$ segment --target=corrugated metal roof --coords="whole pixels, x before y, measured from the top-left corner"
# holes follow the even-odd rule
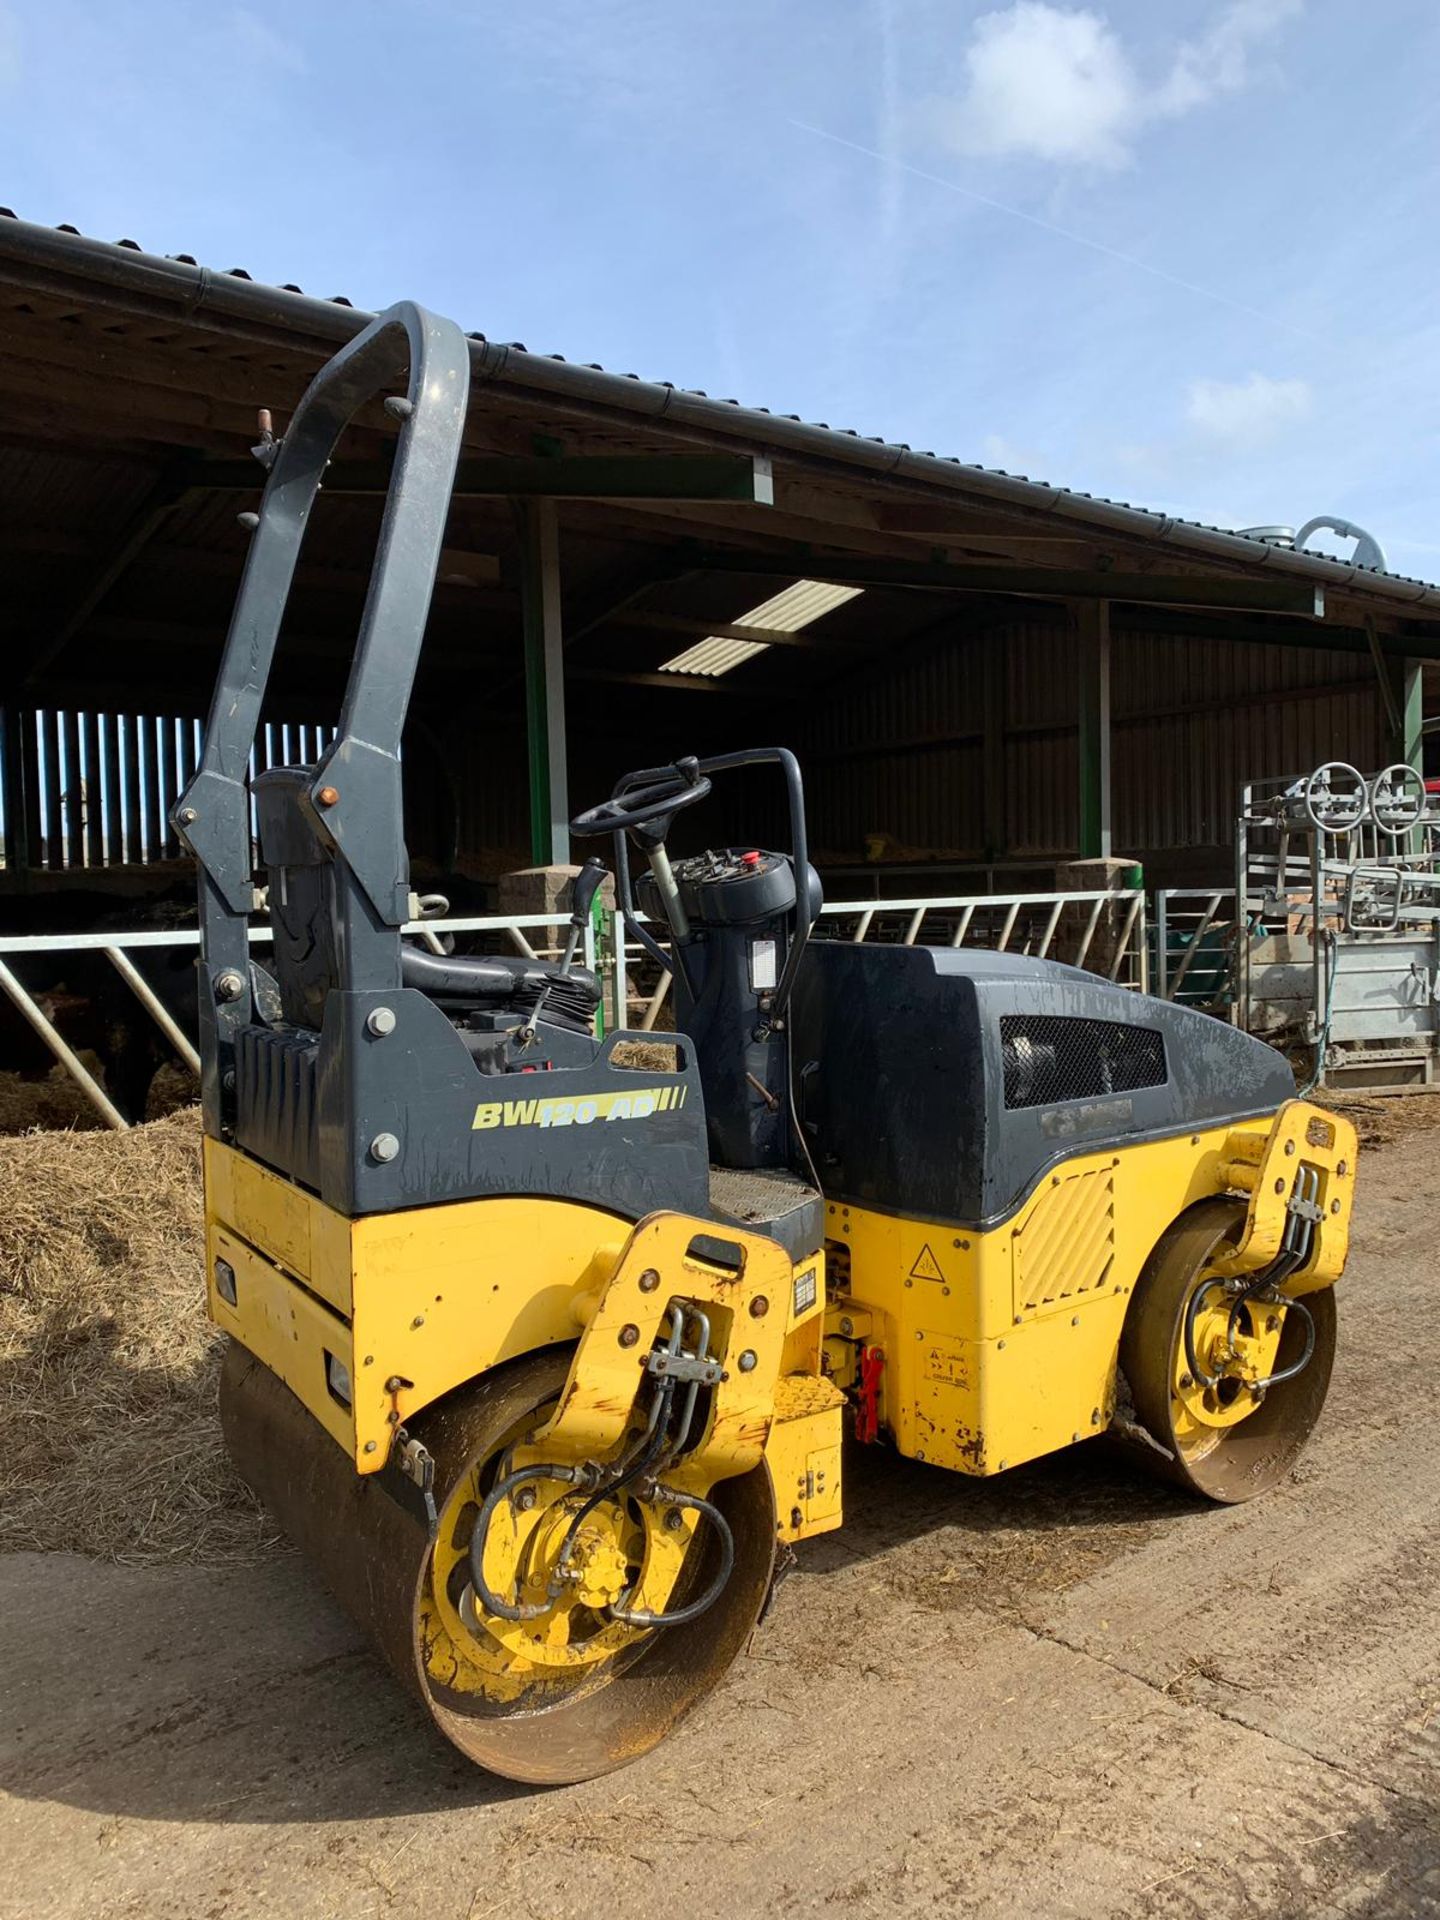
[[[1266,543],[1244,534],[994,469],[786,414],[712,398],[703,391],[608,372],[596,364],[530,353],[521,342],[498,343],[472,331],[478,379],[628,411],[652,420],[830,459],[882,476],[895,477],[1077,522],[1110,534],[1141,538],[1211,562],[1295,575],[1422,611],[1440,614],[1440,586]],[[295,285],[265,286],[240,267],[216,272],[187,255],[150,256],[131,238],[111,243],[91,239],[69,224],[53,229],[24,222],[9,208],[0,208],[0,260],[127,284],[138,299],[179,307],[186,319],[197,322],[204,311],[247,317],[251,324],[340,344],[374,317],[340,295],[318,300]]]

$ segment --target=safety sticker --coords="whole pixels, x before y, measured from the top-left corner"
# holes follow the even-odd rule
[[[928,1243],[922,1246],[921,1252],[910,1270],[910,1278],[942,1283],[945,1277]]]
[[[966,1388],[970,1386],[970,1372],[967,1355],[959,1344],[932,1341],[926,1349],[924,1364],[924,1377],[932,1382]]]
[[[578,1095],[570,1099],[550,1098],[481,1103],[476,1109],[471,1130],[531,1126],[549,1128],[647,1118],[659,1112],[676,1110],[685,1104],[689,1085],[678,1084],[669,1086],[640,1088]]]
[[[817,1282],[816,1269],[812,1266],[794,1277],[794,1289],[793,1317],[798,1318],[815,1306],[817,1298]]]

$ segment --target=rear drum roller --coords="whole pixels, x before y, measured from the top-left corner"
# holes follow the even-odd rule
[[[1307,1293],[1300,1302],[1250,1301],[1235,1314],[1231,1347],[1232,1296],[1226,1294],[1215,1264],[1237,1241],[1246,1217],[1243,1202],[1218,1197],[1193,1207],[1165,1232],[1145,1266],[1127,1316],[1118,1358],[1141,1425],[1172,1457],[1167,1463],[1147,1448],[1142,1455],[1147,1464],[1193,1492],[1218,1502],[1238,1504],[1280,1480],[1296,1461],[1317,1421],[1327,1393],[1335,1351],[1336,1312],[1333,1288]]]
[[[696,1514],[677,1518],[622,1491],[588,1511],[573,1541],[564,1595],[546,1608],[543,1574],[580,1503],[574,1491],[542,1480],[500,1505],[483,1559],[488,1585],[526,1619],[511,1620],[486,1612],[471,1583],[469,1545],[475,1522],[508,1452],[545,1425],[567,1377],[571,1352],[553,1348],[507,1365],[437,1404],[409,1428],[436,1458],[437,1538],[372,1476],[363,1476],[276,1376],[233,1343],[221,1377],[221,1410],[227,1446],[239,1470],[451,1741],[469,1758],[496,1774],[541,1785],[574,1782],[604,1773],[645,1754],[719,1682],[749,1636],[763,1607],[774,1567],[774,1503],[765,1467],[719,1484],[710,1495],[733,1539],[734,1564],[712,1604],[680,1625],[655,1627],[613,1619],[609,1609],[640,1612],[632,1596],[650,1564],[667,1555],[684,1560],[664,1610],[677,1615],[714,1584],[723,1563],[719,1529]]]

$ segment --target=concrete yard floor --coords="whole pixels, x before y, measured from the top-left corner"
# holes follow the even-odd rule
[[[1292,1481],[1248,1508],[1200,1509],[1093,1445],[979,1485],[872,1452],[852,1460],[844,1532],[811,1544],[727,1685],[663,1749],[627,1772],[573,1789],[536,1792],[487,1779],[454,1758],[291,1556],[240,1572],[125,1570],[65,1555],[0,1560],[0,1912],[20,1917],[348,1920],[397,1913],[438,1920],[715,1915],[1243,1916],[1440,1914],[1440,1317],[1436,1311],[1440,1189],[1430,1140],[1414,1135],[1365,1156],[1355,1251],[1342,1294],[1341,1356],[1323,1425]]]

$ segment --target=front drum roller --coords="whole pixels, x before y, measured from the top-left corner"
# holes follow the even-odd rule
[[[1316,1424],[1328,1390],[1336,1344],[1336,1311],[1333,1287],[1307,1293],[1299,1304],[1257,1302],[1240,1309],[1230,1346],[1230,1299],[1219,1282],[1217,1264],[1237,1243],[1246,1215],[1243,1202],[1217,1197],[1194,1206],[1162,1235],[1138,1282],[1122,1335],[1119,1360],[1140,1424],[1171,1457],[1167,1462],[1147,1447],[1140,1456],[1152,1469],[1197,1494],[1224,1504],[1246,1501],[1278,1482],[1294,1464]],[[1209,1379],[1197,1377],[1187,1353],[1186,1322],[1192,1307],[1190,1350]],[[1313,1336],[1309,1358],[1291,1378],[1280,1378],[1302,1360]]]
[[[765,1467],[722,1482],[709,1494],[734,1537],[734,1564],[716,1599],[692,1620],[664,1628],[614,1622],[604,1611],[645,1560],[646,1510],[624,1497],[596,1512],[581,1537],[574,1602],[533,1623],[479,1618],[466,1572],[468,1542],[478,1508],[506,1452],[545,1424],[568,1375],[570,1349],[547,1349],[505,1366],[436,1404],[408,1428],[434,1455],[438,1529],[433,1545],[424,1523],[372,1476],[363,1476],[278,1377],[232,1341],[221,1372],[220,1409],[227,1448],[238,1470],[451,1742],[474,1762],[499,1775],[534,1784],[568,1784],[606,1773],[648,1752],[721,1680],[755,1626],[769,1590],[774,1565],[775,1508]],[[679,1612],[713,1583],[721,1561],[716,1529],[699,1527],[666,1611]]]

